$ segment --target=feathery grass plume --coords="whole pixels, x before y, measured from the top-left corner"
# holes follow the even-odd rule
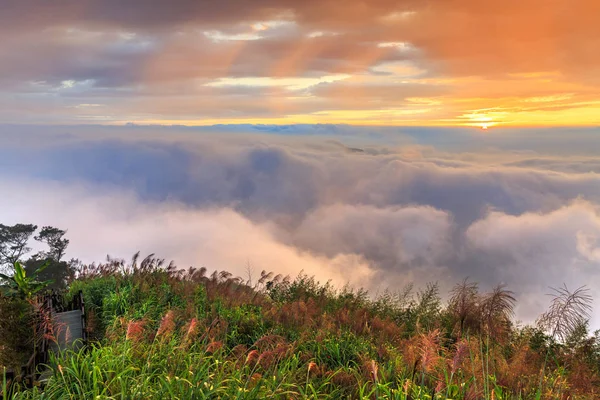
[[[358,383],[355,374],[350,373],[342,369],[341,369],[332,374],[331,379],[334,384],[345,389],[352,388],[356,387],[357,383]]]
[[[284,344],[280,344],[273,349],[264,351],[257,357],[256,363],[262,368],[266,370],[271,368],[275,366],[285,358],[289,354],[291,347]]]
[[[199,324],[197,319],[192,317],[185,333],[184,340],[185,341],[187,342],[195,338],[198,334],[199,328]]]
[[[409,391],[411,388],[413,383],[412,383],[411,379],[405,379],[405,380],[402,386],[403,391],[405,395],[406,396],[407,396]]]
[[[484,329],[493,336],[499,335],[502,331],[506,329],[511,319],[514,315],[514,309],[516,300],[512,291],[506,289],[504,285],[499,285],[494,287],[491,293],[487,294],[482,298],[480,307],[481,313],[481,322]]]
[[[470,348],[467,340],[462,339],[454,345],[456,350],[450,364],[450,371],[452,375],[457,372],[466,356],[468,355]]]
[[[134,342],[138,342],[141,341],[144,335],[144,328],[145,324],[144,321],[135,321],[131,320],[127,325],[126,336],[126,340],[130,340]]]
[[[266,351],[261,353],[257,360],[257,364],[261,367],[266,370],[269,369],[275,365],[278,361],[278,355],[275,351],[269,350]]]
[[[421,339],[420,336],[412,336],[402,342],[399,348],[402,354],[402,357],[405,364],[410,367],[410,371],[413,378],[417,371],[420,360],[420,343]]]
[[[378,379],[378,373],[379,367],[376,361],[375,360],[371,360],[368,364],[368,370],[370,377],[374,383],[377,383]]]
[[[553,297],[549,308],[538,320],[538,326],[546,331],[556,340],[563,342],[579,328],[581,324],[588,320],[591,309],[592,298],[588,289],[583,285],[571,293],[565,284],[560,288],[550,288],[555,292],[549,295]],[[538,388],[538,393],[543,391],[546,365],[550,352],[550,348],[548,348],[544,362],[542,366],[540,376]]]
[[[441,380],[439,380],[435,387],[434,391],[436,394],[440,393],[444,390],[445,386],[443,381]]]
[[[261,276],[257,282],[256,289],[260,289],[264,287],[265,287],[267,282],[270,281],[273,276],[273,272],[268,272],[264,270],[260,273]]]
[[[256,372],[252,374],[249,379],[249,387],[251,388],[257,385],[257,383],[259,383],[263,377],[261,373]]]
[[[474,386],[470,386],[464,398],[464,400],[480,400],[484,398],[484,397],[481,391],[479,390]]]
[[[222,349],[223,347],[223,342],[221,341],[213,341],[208,344],[205,351],[209,354],[213,354]]]
[[[174,332],[176,324],[175,323],[175,315],[173,310],[169,310],[163,317],[160,324],[155,337],[168,336]]]
[[[244,360],[245,360],[244,356],[248,350],[247,346],[243,344],[239,344],[232,348],[230,352],[229,357],[237,361]]]
[[[477,316],[479,304],[478,284],[475,282],[469,282],[468,278],[465,278],[462,282],[454,286],[450,293],[449,309],[457,321],[459,329],[459,334],[463,335],[465,328],[469,327],[477,320]]]
[[[52,313],[47,304],[46,305],[39,303],[36,300],[34,303],[34,309],[38,310],[37,316],[38,326],[38,330],[37,334],[41,337],[39,337],[34,340],[38,340],[42,338],[53,342],[57,342],[57,336],[60,332],[64,332],[66,324],[64,323],[59,323],[53,320]]]
[[[270,335],[266,335],[260,338],[254,343],[254,347],[256,347],[259,351],[272,350],[283,344],[287,343],[286,342],[285,338],[279,335],[272,334]]]
[[[549,308],[538,320],[538,325],[549,333],[554,338],[563,341],[570,335],[583,323],[589,319],[591,310],[592,297],[589,293],[589,289],[585,286],[578,287],[574,292],[570,292],[565,284],[563,287],[555,288],[551,288],[554,293],[548,295],[553,297]]]
[[[424,372],[428,372],[432,370],[435,366],[439,360],[440,340],[440,333],[439,329],[429,332],[426,334],[421,334],[421,366]]]
[[[320,368],[316,362],[310,361],[307,367],[307,375],[311,377],[318,377],[322,375],[322,368]]]
[[[198,282],[206,279],[206,275],[207,269],[206,267],[200,267],[194,274],[192,278],[193,278],[193,280]]]
[[[248,354],[246,358],[246,364],[248,364],[253,365],[258,359],[260,355],[258,351],[256,350],[251,350]]]

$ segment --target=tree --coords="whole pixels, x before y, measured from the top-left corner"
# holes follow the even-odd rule
[[[35,240],[46,244],[49,246],[49,251],[40,253],[36,258],[50,258],[56,262],[60,262],[70,241],[64,237],[67,231],[50,226],[44,226],[40,231],[38,235],[34,237]]]
[[[437,283],[428,283],[424,290],[420,290],[417,294],[417,300],[414,306],[414,315],[418,320],[418,324],[425,327],[428,330],[432,330],[435,323],[439,320],[439,316],[441,309],[441,300],[439,294],[439,287]]]
[[[68,282],[72,277],[74,273],[72,265],[70,262],[62,261],[56,261],[52,258],[40,259],[33,257],[23,263],[27,274],[31,274],[38,270],[43,266],[45,267],[40,271],[37,274],[38,279],[45,281],[51,281],[48,286],[49,289],[61,290],[66,288]]]
[[[30,238],[36,230],[38,226],[30,224],[24,224],[8,225],[0,224],[0,266],[8,264],[14,265],[22,256],[32,249],[26,246]]]
[[[39,252],[24,263],[25,269],[27,273],[32,273],[44,265],[46,267],[39,272],[39,279],[54,281],[48,287],[52,289],[62,289],[66,288],[67,282],[73,272],[70,263],[61,260],[63,257],[70,241],[64,237],[67,231],[50,226],[44,226],[34,238],[37,241],[48,245],[48,250]]]

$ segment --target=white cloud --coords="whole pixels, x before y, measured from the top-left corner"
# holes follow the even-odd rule
[[[533,319],[541,307],[545,307],[542,295],[548,286],[556,287],[565,283],[572,289],[585,285],[589,286],[596,300],[600,299],[600,249],[597,238],[600,237],[600,211],[596,205],[583,201],[577,201],[547,213],[526,213],[519,215],[510,215],[500,212],[492,212],[487,217],[476,222],[467,229],[466,235],[471,251],[481,251],[484,259],[504,258],[504,265],[491,264],[505,281],[518,283],[522,294],[520,300],[521,315]],[[596,324],[600,323],[595,317],[592,322]]]
[[[399,130],[337,126],[245,126],[190,129],[158,127],[49,127],[3,126],[1,131],[0,160],[0,223],[26,222],[55,225],[68,230],[72,242],[70,255],[92,262],[102,260],[106,254],[126,258],[138,250],[176,261],[182,268],[192,265],[244,274],[248,260],[257,268],[295,275],[301,270],[322,280],[332,279],[337,285],[348,281],[373,290],[439,281],[442,293],[467,276],[481,283],[482,291],[502,282],[517,293],[519,318],[531,321],[546,308],[548,287],[567,283],[572,289],[583,284],[600,286],[600,184],[596,159],[584,156],[592,140],[593,131],[576,134],[582,149],[570,147],[564,131],[510,132],[482,137],[460,131],[419,130],[415,133]],[[570,157],[555,154],[566,147]],[[446,146],[444,152],[434,146]]]
[[[19,182],[3,179],[0,185],[0,192],[7,194],[0,199],[0,220],[7,224],[21,222],[55,226],[68,230],[68,237],[71,241],[67,255],[89,263],[104,260],[108,251],[111,256],[128,258],[138,250],[143,255],[154,253],[159,257],[175,261],[179,267],[205,266],[210,270],[226,270],[244,278],[248,261],[256,270],[255,274],[263,270],[295,276],[301,271],[316,276],[323,281],[329,280],[340,286],[346,283],[358,285],[369,280],[374,271],[360,255],[345,254],[332,257],[318,256],[281,243],[272,235],[266,227],[252,222],[233,210],[226,208],[194,209],[173,203],[149,204],[140,202],[133,194],[120,191],[97,191],[92,187],[55,184],[32,181]]]

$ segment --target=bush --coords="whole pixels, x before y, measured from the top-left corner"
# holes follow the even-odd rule
[[[25,364],[33,351],[32,340],[26,340],[33,337],[32,320],[33,315],[31,306],[27,301],[16,298],[10,298],[0,295],[0,369],[4,367],[18,370],[22,364]]]

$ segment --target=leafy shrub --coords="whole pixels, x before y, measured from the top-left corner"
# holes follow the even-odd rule
[[[26,363],[33,350],[32,341],[27,339],[33,337],[32,320],[33,316],[31,304],[24,300],[20,299],[11,298],[0,295],[0,369],[4,367],[18,370],[22,364]]]

